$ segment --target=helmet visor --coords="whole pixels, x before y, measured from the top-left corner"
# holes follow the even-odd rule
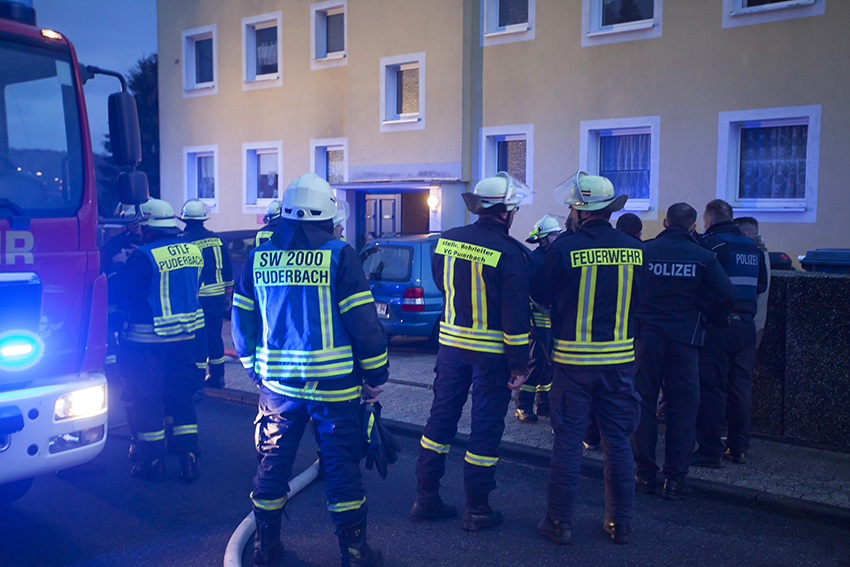
[[[557,204],[571,204],[584,202],[579,187],[579,182],[581,178],[590,175],[586,172],[580,170],[556,187],[554,191],[554,197]]]

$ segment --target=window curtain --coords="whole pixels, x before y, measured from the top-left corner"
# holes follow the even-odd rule
[[[741,133],[741,153],[739,195],[739,199],[805,199],[807,139],[807,125],[755,128],[742,128]]]
[[[198,176],[198,198],[207,199],[215,199],[214,163],[214,156],[201,156],[197,158]]]
[[[599,140],[600,148],[600,174],[611,181],[617,194],[626,194],[633,199],[650,199],[650,178],[651,134],[643,134],[608,136],[600,136]]]

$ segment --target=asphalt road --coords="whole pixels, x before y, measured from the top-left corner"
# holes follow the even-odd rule
[[[506,524],[491,532],[470,534],[461,531],[459,519],[430,524],[414,522],[406,517],[414,495],[417,439],[400,438],[405,451],[385,482],[373,471],[364,471],[370,509],[370,541],[383,552],[388,566],[554,566],[647,565],[850,566],[850,531],[701,498],[674,503],[638,494],[632,545],[614,546],[601,530],[603,493],[601,481],[582,478],[574,528],[574,545],[557,548],[535,532],[534,525],[544,511],[547,469],[502,460],[497,475],[500,485],[491,502],[505,513]],[[166,482],[147,483],[128,477],[127,441],[112,434],[102,455],[82,469],[38,478],[28,495],[0,513],[0,565],[5,566],[220,566],[230,534],[249,511],[248,494],[256,463],[252,442],[254,409],[246,405],[208,399],[198,404],[201,437],[200,480],[189,486],[178,483],[179,465],[176,457],[169,456]],[[315,481],[288,504],[292,520],[284,523],[285,560],[283,566],[339,566],[337,543],[324,504],[323,481]],[[462,451],[451,451],[443,492],[446,501],[463,505]],[[305,469],[315,457],[312,435],[305,435],[295,472]]]

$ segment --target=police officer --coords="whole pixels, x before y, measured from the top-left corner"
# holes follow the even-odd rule
[[[757,294],[765,291],[767,284],[766,266],[760,261],[760,253],[754,242],[744,235],[734,222],[732,208],[724,201],[718,199],[707,203],[703,218],[706,231],[701,240],[702,246],[714,252],[736,289],[736,299],[729,320],[707,327],[704,345],[699,356],[700,404],[696,424],[696,441],[700,445],[691,458],[691,465],[713,468],[724,467],[724,456],[736,464],[746,463],[746,452],[749,448],[752,376],[756,347],[756,331],[753,319],[757,309]],[[728,431],[725,447],[722,438],[722,427],[725,414],[728,420]]]
[[[551,323],[548,311],[531,302],[532,324],[532,332],[530,345],[529,376],[517,394],[515,417],[523,422],[534,423],[538,421],[538,416],[549,416],[549,391],[551,387],[553,369],[549,355],[551,351]],[[547,214],[536,222],[526,241],[530,243],[537,243],[538,247],[529,255],[530,259],[527,265],[527,274],[529,279],[533,276],[534,272],[541,264],[550,247],[562,230],[558,217]],[[537,400],[535,414],[535,395]]]
[[[281,203],[276,200],[272,200],[267,207],[267,212],[264,219],[266,223],[257,233],[255,237],[255,246],[258,246],[268,241],[271,237],[281,218]]]
[[[197,387],[193,342],[196,334],[204,325],[204,315],[198,300],[198,293],[203,257],[199,248],[178,238],[179,233],[171,204],[154,198],[141,205],[143,217],[140,223],[144,245],[135,250],[129,257],[125,268],[114,277],[118,304],[125,316],[119,358],[127,376],[127,384],[134,409],[133,416],[143,460],[132,467],[131,473],[134,477],[156,481],[164,480],[165,427],[164,414],[173,417],[173,448],[180,455],[182,481],[191,482],[199,476],[196,459],[198,427],[192,396]]]
[[[713,252],[701,247],[691,233],[698,213],[687,203],[676,203],[669,208],[663,223],[665,230],[654,239],[644,243],[644,258],[647,268],[646,288],[637,316],[639,326],[637,340],[636,389],[642,400],[640,424],[632,440],[636,466],[635,475],[637,491],[655,494],[657,429],[656,404],[662,385],[667,400],[663,499],[674,500],[693,492],[684,480],[689,471],[688,463],[694,444],[696,416],[699,405],[699,349],[703,339],[702,313],[714,321],[726,319],[731,311],[735,297],[735,290]]]
[[[253,484],[251,499],[256,521],[254,565],[276,565],[284,550],[280,541],[281,517],[289,489],[288,483],[300,440],[311,417],[316,424],[327,473],[327,508],[336,527],[344,567],[382,566],[382,555],[369,547],[366,541],[367,506],[358,463],[365,456],[361,430],[361,393],[369,402],[376,401],[388,376],[386,335],[375,311],[373,299],[356,250],[333,236],[333,218],[337,209],[331,185],[311,172],[295,179],[282,195],[282,217],[270,240],[251,251],[235,293],[232,326],[235,347],[246,370],[260,389],[259,415],[256,420],[256,448],[262,457]]]
[[[489,506],[489,493],[496,488],[495,475],[499,447],[512,390],[518,390],[525,379],[529,357],[530,316],[526,270],[526,248],[508,235],[523,192],[529,189],[506,173],[500,172],[477,183],[473,193],[464,193],[463,198],[469,211],[480,216],[475,223],[446,231],[439,240],[432,261],[432,273],[444,299],[444,310],[440,324],[434,395],[429,418],[423,432],[416,469],[418,481],[417,496],[410,513],[414,518],[430,520],[456,516],[456,508],[443,503],[438,492],[447,454],[471,386],[473,390],[472,423],[464,464],[465,508],[461,527],[468,532],[496,526],[502,522],[502,514]]]
[[[613,228],[608,220],[612,212],[622,209],[628,196],[615,197],[614,188],[608,179],[579,172],[555,190],[556,202],[569,204],[578,228],[575,234],[558,238],[531,282],[531,297],[537,303],[551,307],[555,371],[550,400],[555,435],[548,487],[547,515],[538,522],[537,530],[556,544],[569,544],[585,433],[591,404],[595,407],[598,423],[604,439],[606,512],[603,526],[615,543],[628,543],[634,498],[634,463],[629,438],[638,425],[639,399],[634,390],[634,354],[632,317],[639,301],[644,273],[641,242]]]
[[[199,294],[200,302],[204,312],[205,326],[196,335],[196,364],[199,371],[200,381],[207,387],[224,388],[224,346],[222,336],[222,327],[227,293],[231,292],[233,285],[233,270],[226,248],[217,234],[205,228],[204,223],[209,217],[207,205],[199,199],[189,199],[184,205],[180,219],[186,224],[181,238],[194,244],[201,249],[204,259],[204,266]],[[209,375],[204,382],[207,370],[209,364]]]

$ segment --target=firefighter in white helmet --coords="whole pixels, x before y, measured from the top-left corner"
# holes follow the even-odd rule
[[[261,391],[256,432],[256,448],[262,458],[253,483],[251,498],[256,521],[254,565],[276,565],[283,551],[280,540],[281,520],[296,451],[308,421],[313,417],[327,471],[326,503],[339,536],[343,565],[354,567],[379,566],[382,561],[380,552],[373,551],[366,542],[366,499],[358,465],[362,455],[360,395],[369,403],[376,402],[388,377],[387,339],[374,307],[374,303],[357,251],[333,236],[333,219],[338,209],[331,185],[311,172],[295,179],[283,193],[281,219],[270,240],[251,251],[235,293],[232,323],[234,343],[240,360]]]
[[[269,240],[281,217],[281,203],[276,200],[272,200],[267,207],[267,211],[263,221],[266,223],[257,233],[255,237],[255,247]]]
[[[334,228],[334,235],[335,237],[344,241],[346,240],[343,235],[345,226],[345,223],[349,217],[350,213],[350,206],[348,202],[344,201],[337,201],[337,212],[333,218]]]
[[[432,273],[444,299],[444,311],[440,322],[439,343],[431,412],[421,438],[416,473],[418,480],[417,495],[411,511],[413,517],[430,521],[457,515],[456,507],[443,503],[438,491],[446,460],[470,387],[473,392],[472,432],[469,437],[463,472],[466,499],[461,527],[468,532],[496,526],[502,522],[502,514],[489,506],[489,493],[496,488],[495,473],[501,439],[512,390],[518,390],[525,380],[528,364],[530,317],[526,269],[527,249],[508,235],[522,195],[529,188],[503,171],[494,176],[482,179],[472,192],[462,194],[469,211],[479,216],[475,223],[446,231],[438,242],[432,262]]]
[[[551,387],[553,369],[549,356],[551,349],[551,323],[548,310],[531,302],[532,326],[529,366],[529,377],[517,394],[515,417],[525,423],[536,423],[539,416],[549,416],[549,401],[548,394]],[[531,252],[527,270],[529,281],[536,270],[542,263],[551,245],[563,230],[561,218],[547,214],[535,223],[525,242],[538,244],[537,248]]]
[[[205,227],[204,222],[209,219],[209,207],[199,199],[189,199],[184,205],[180,219],[186,224],[181,238],[193,243],[201,249],[204,259],[204,267],[199,295],[200,302],[204,311],[205,325],[196,335],[196,363],[199,373],[199,383],[207,387],[224,388],[224,346],[222,336],[222,328],[228,293],[232,292],[233,284],[233,270],[226,247],[218,235]]]

